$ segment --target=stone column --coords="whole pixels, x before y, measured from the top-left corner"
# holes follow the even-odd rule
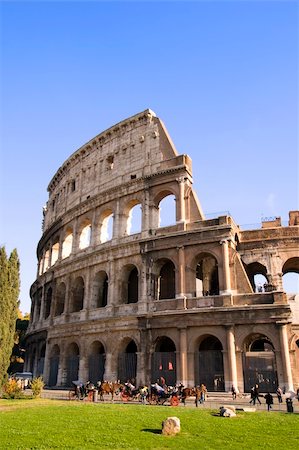
[[[93,248],[94,247],[99,244],[98,239],[97,220],[96,213],[96,209],[94,209],[92,214],[91,227],[91,240],[90,244]]]
[[[291,367],[289,351],[288,339],[287,330],[287,324],[279,324],[280,343],[281,349],[281,355],[283,367],[283,376],[284,378],[280,384],[282,384],[286,386],[286,390],[294,390],[293,385],[293,383]]]
[[[79,368],[79,372],[78,375],[79,380],[87,381],[89,376],[88,363],[88,356],[84,354],[83,355],[84,350],[80,352]]]
[[[142,265],[141,269],[139,285],[140,289],[140,297],[138,301],[138,313],[142,313],[147,311],[147,273],[146,258],[144,254],[142,257]]]
[[[72,249],[71,254],[75,254],[77,250],[78,246],[78,220],[76,217],[73,223],[73,234]]]
[[[178,222],[182,222],[184,223],[186,219],[185,216],[186,216],[185,211],[185,179],[184,177],[180,177],[175,180],[178,182],[179,186],[179,210],[177,213],[177,218]]]
[[[116,287],[116,282],[115,265],[114,261],[111,257],[109,260],[109,264],[108,283],[108,292],[107,305],[109,308],[113,307],[116,303],[115,299]]]
[[[142,233],[148,234],[147,233],[150,227],[150,217],[149,198],[149,192],[147,188],[144,192],[144,195],[142,207]]]
[[[57,378],[57,386],[63,386],[65,381],[66,377],[65,371],[66,363],[65,346],[63,342],[60,346],[59,344],[60,351],[59,358],[59,364]]]
[[[178,294],[175,296],[180,298],[185,296],[185,263],[184,246],[179,246],[181,247],[177,247],[179,263],[179,268],[178,275],[177,286],[176,286]]]
[[[117,370],[114,369],[115,364],[112,363],[114,363],[113,358],[115,357],[117,360],[117,353],[115,356],[110,352],[107,352],[106,355],[105,368],[104,379],[110,381],[116,381],[117,379]]]
[[[42,290],[41,303],[40,314],[38,320],[40,322],[44,320],[44,316],[45,302],[46,298],[45,300],[45,285],[43,285]]]
[[[222,246],[222,250],[223,270],[223,289],[220,294],[230,294],[231,292],[230,268],[229,263],[229,253],[228,240],[224,239],[219,242]]]
[[[50,356],[49,349],[50,345],[50,341],[49,339],[46,343],[46,347],[44,363],[43,374],[43,378],[46,384],[48,384],[49,380],[50,368]]]
[[[188,384],[188,372],[187,351],[187,330],[186,328],[182,328],[179,330],[180,334],[180,377],[179,382],[180,382],[185,386],[189,385]]]
[[[228,358],[230,379],[225,381],[225,390],[228,391],[230,390],[233,385],[237,391],[239,391],[238,386],[237,374],[236,353],[235,342],[234,327],[232,326],[228,326],[227,329],[227,340]]]

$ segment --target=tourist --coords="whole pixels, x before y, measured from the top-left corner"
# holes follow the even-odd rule
[[[269,412],[271,408],[272,410],[273,401],[273,397],[268,391],[264,397],[266,401],[267,407],[267,409]]]
[[[237,393],[235,387],[232,385],[231,389],[232,395],[233,400],[235,400],[237,396]]]
[[[279,386],[276,391],[277,396],[279,404],[282,403],[283,399],[282,401],[282,390]]]

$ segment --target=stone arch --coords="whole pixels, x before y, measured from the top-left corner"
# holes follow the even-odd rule
[[[55,311],[54,315],[57,316],[63,314],[65,306],[66,292],[66,286],[64,282],[61,282],[58,286],[56,290],[55,299]]]
[[[74,381],[78,380],[79,376],[79,370],[80,352],[79,347],[77,343],[73,342],[74,343],[69,344],[67,348],[66,355],[66,386],[71,386],[73,381]]]
[[[44,319],[47,319],[50,315],[51,311],[52,299],[53,290],[51,286],[47,286],[45,294],[45,302],[44,315]]]
[[[92,228],[90,219],[85,219],[81,224],[79,228],[79,249],[82,250],[90,246],[91,242],[91,236]]]
[[[129,303],[137,303],[139,298],[139,275],[138,270],[136,266],[132,264],[129,264],[124,267],[123,271],[122,286],[122,302],[126,304]]]
[[[83,309],[84,305],[84,293],[85,289],[84,282],[83,278],[79,275],[74,281],[72,286],[71,293],[70,312],[77,312]]]
[[[103,270],[98,272],[97,272],[93,280],[92,291],[92,307],[95,308],[101,308],[107,306],[108,296],[108,277],[107,273]]]
[[[177,199],[176,194],[172,189],[166,189],[168,190],[163,190],[158,193],[154,199],[155,209],[157,215],[155,219],[156,227],[162,227],[174,225],[176,224],[177,216],[177,209],[176,207],[177,203]]]
[[[66,258],[70,255],[72,251],[73,239],[73,232],[72,228],[67,228],[66,230],[62,244],[62,250],[61,257],[62,259]]]
[[[103,381],[104,377],[105,368],[106,354],[104,346],[101,341],[93,341],[90,347],[90,351],[88,360],[89,376],[89,381],[95,384],[99,381]]]
[[[282,275],[283,285],[284,291],[289,293],[290,294],[294,294],[299,293],[299,257],[292,257],[288,259],[287,259],[284,264],[282,268]]]
[[[194,260],[193,264],[195,276],[194,291],[195,297],[199,297],[211,295],[219,295],[219,280],[218,261],[216,257],[213,253],[209,252],[203,252],[198,254]]]
[[[134,199],[129,202],[124,210],[124,212],[126,219],[126,234],[129,235],[139,233],[142,231],[142,208],[141,210],[142,205],[140,200]]]
[[[60,356],[60,348],[56,343],[52,348],[50,352],[49,365],[49,372],[48,387],[52,387],[57,385]]]
[[[255,292],[263,292],[267,290],[267,286],[269,281],[267,273],[267,269],[264,265],[259,262],[253,262],[245,266],[245,268],[250,282],[253,290]]]
[[[244,388],[244,392],[249,392],[252,387],[257,383],[259,386],[261,392],[275,392],[278,386],[278,382],[276,360],[274,345],[267,335],[260,333],[252,333],[246,337],[243,343],[243,366]]]
[[[154,346],[154,352],[152,353],[151,374],[151,381],[155,383],[158,379],[160,383],[164,378],[166,384],[169,385],[175,386],[177,377],[176,370],[176,346],[173,340],[167,336],[161,336],[156,339]]]
[[[112,239],[113,237],[113,227],[114,215],[112,209],[111,210],[110,208],[103,211],[100,216],[100,243],[104,243]]]
[[[224,367],[223,360],[223,347],[221,341],[216,336],[209,334],[201,335],[197,342],[197,350],[195,353],[195,381],[197,385],[204,384],[207,388],[208,391],[224,391],[225,389]]]
[[[121,343],[119,352],[118,357],[118,368],[117,372],[118,374],[118,378],[121,382],[125,382],[130,381],[134,385],[136,385],[137,365],[137,354],[138,350],[137,345],[134,339],[129,338],[125,338]]]
[[[48,247],[45,252],[44,256],[43,269],[43,273],[45,273],[50,267],[50,248]]]
[[[59,237],[56,237],[53,242],[51,249],[51,260],[50,265],[53,266],[57,261],[59,257],[59,252],[60,248]]]
[[[176,269],[175,265],[172,260],[167,258],[164,258],[157,261],[155,265],[156,265],[156,269],[157,277],[155,290],[156,292],[156,297],[158,300],[163,299],[171,299],[175,298],[176,294]]]

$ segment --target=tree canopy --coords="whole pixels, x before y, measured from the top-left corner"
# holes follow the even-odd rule
[[[10,362],[10,358],[14,344],[15,331],[16,321],[18,313],[19,300],[20,282],[19,270],[20,266],[17,250],[15,248],[11,253],[8,259],[6,252],[5,247],[0,247],[0,387],[7,377],[7,372]]]

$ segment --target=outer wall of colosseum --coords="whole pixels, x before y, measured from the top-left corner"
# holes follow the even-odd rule
[[[283,290],[282,275],[289,272],[299,272],[299,212],[290,212],[289,226],[282,226],[279,220],[263,222],[260,229],[242,231],[229,215],[206,220],[192,185],[192,165],[190,157],[178,154],[161,120],[149,109],[114,126],[97,136],[73,154],[59,169],[48,186],[49,198],[44,210],[43,233],[37,249],[38,263],[37,278],[31,288],[32,305],[30,326],[27,336],[27,356],[25,369],[37,375],[42,374],[48,386],[69,386],[72,380],[132,380],[137,384],[150,383],[163,376],[168,384],[182,383],[187,387],[204,382],[210,391],[228,391],[233,384],[243,393],[258,381],[262,390],[275,390],[277,386],[293,389],[299,385],[299,315],[298,296],[288,296]],[[172,199],[173,225],[161,226],[160,216],[163,211],[163,201]],[[257,274],[265,276],[265,285],[256,287],[254,280]]]

